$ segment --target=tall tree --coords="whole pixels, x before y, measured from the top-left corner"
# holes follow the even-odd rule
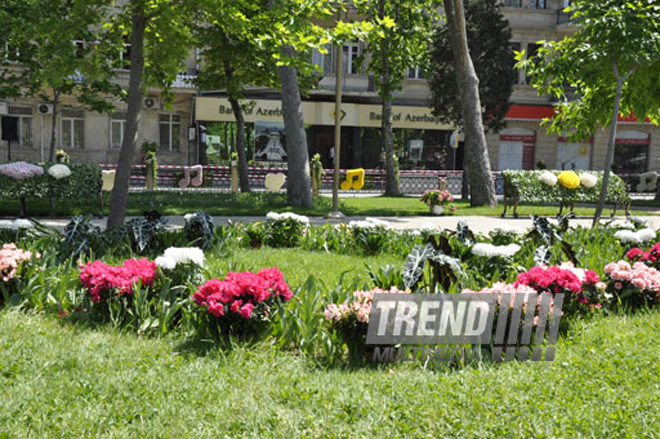
[[[487,146],[482,119],[482,108],[479,93],[479,80],[473,64],[468,46],[463,0],[444,0],[444,7],[454,55],[455,67],[461,105],[461,111],[465,136],[465,150],[464,155],[471,192],[470,202],[472,206],[487,205],[491,207],[497,206],[494,184],[492,178]]]
[[[93,29],[99,27],[112,2],[108,0],[75,0],[64,2],[60,0],[3,0],[0,15],[0,28],[4,43],[0,49],[0,97],[37,96],[44,101],[52,103],[53,107],[50,144],[48,158],[51,162],[55,160],[57,118],[62,97],[72,94],[81,103],[94,110],[105,111],[112,109],[112,105],[106,96],[118,92],[118,88],[112,81],[112,72],[102,50],[97,50],[100,43]]]
[[[600,126],[609,126],[610,130],[601,192],[593,220],[593,226],[597,225],[605,203],[614,154],[618,115],[633,115],[641,122],[648,118],[655,123],[660,123],[660,4],[655,1],[597,0],[577,0],[566,10],[571,12],[578,32],[558,42],[543,42],[537,56],[522,61],[524,54],[519,53],[519,67],[524,68],[532,75],[531,83],[540,93],[549,95],[559,100],[555,116],[549,122],[548,131],[558,133],[577,140],[587,138]]]
[[[359,13],[372,23],[373,27],[367,37],[369,44],[365,51],[370,55],[368,70],[375,76],[375,85],[382,100],[381,128],[386,156],[386,195],[395,195],[399,193],[396,182],[392,125],[392,107],[393,93],[399,90],[409,68],[424,67],[428,58],[428,50],[432,42],[433,22],[436,15],[435,10],[438,2],[434,0],[358,0],[353,2]]]
[[[197,83],[205,89],[226,90],[237,124],[236,145],[239,161],[240,188],[242,192],[250,192],[245,144],[245,136],[244,101],[247,86],[261,86],[276,87],[278,77],[276,63],[270,51],[263,47],[255,37],[263,28],[264,23],[261,14],[267,7],[267,0],[253,1],[240,0],[240,1],[207,0],[199,3],[196,33],[203,61]]]
[[[109,228],[122,226],[125,218],[131,167],[136,149],[144,86],[150,85],[162,88],[165,98],[171,98],[170,90],[177,73],[181,71],[185,58],[189,53],[192,40],[189,25],[191,17],[191,5],[189,1],[132,0],[127,2],[120,13],[112,17],[112,21],[108,23],[109,32],[115,34],[118,44],[123,44],[124,39],[128,38],[131,46],[129,76],[127,117],[123,141],[118,160],[114,187],[112,191],[107,225]]]
[[[504,17],[501,11],[502,6],[495,0],[467,0],[464,5],[465,9],[466,31],[468,47],[475,71],[479,79],[479,95],[483,109],[482,116],[483,124],[490,130],[498,132],[506,126],[505,117],[510,105],[509,101],[516,78],[515,61],[513,52],[509,47],[511,35],[508,22]],[[445,24],[437,27],[432,54],[429,84],[434,112],[443,122],[463,126],[461,102],[458,85],[454,53],[449,26]]]

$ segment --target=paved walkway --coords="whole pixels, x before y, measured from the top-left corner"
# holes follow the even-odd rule
[[[428,216],[412,216],[408,217],[374,217],[380,220],[388,221],[393,229],[419,229],[427,226],[451,229],[455,229],[459,221],[466,221],[472,231],[480,233],[487,233],[496,227],[504,225],[521,228],[531,227],[532,221],[530,217],[516,219],[512,218],[488,217],[484,216],[442,216],[438,217]],[[228,223],[261,221],[265,220],[265,216],[213,216],[215,225],[223,225]],[[358,217],[346,217],[340,220],[317,217],[310,217],[310,222],[315,225],[329,223],[347,222],[354,220],[365,220],[364,216]],[[63,228],[70,220],[63,218],[47,218],[38,220],[49,227]],[[168,228],[174,228],[183,227],[184,223],[183,216],[166,216]],[[569,221],[572,226],[591,227],[591,218],[583,217]],[[640,218],[644,218],[655,231],[660,227],[660,216],[645,216]],[[92,222],[105,229],[106,219],[94,218]],[[620,222],[625,221],[625,217],[619,215],[614,219]],[[607,216],[602,221],[609,221],[611,217]]]

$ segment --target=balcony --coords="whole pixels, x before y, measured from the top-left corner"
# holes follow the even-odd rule
[[[194,82],[198,75],[179,74],[173,82],[171,86],[172,88],[185,89],[196,89],[197,87]]]

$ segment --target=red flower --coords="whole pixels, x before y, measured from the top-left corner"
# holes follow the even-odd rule
[[[254,305],[250,303],[247,303],[241,307],[240,310],[240,315],[245,318],[248,319],[251,317],[254,306]]]
[[[626,258],[630,261],[631,261],[635,260],[643,255],[643,250],[639,248],[633,248],[626,253]]]

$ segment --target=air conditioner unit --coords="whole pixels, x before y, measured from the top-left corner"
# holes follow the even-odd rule
[[[53,105],[51,104],[40,103],[37,107],[38,113],[44,115],[49,114],[53,114]]]
[[[144,97],[143,100],[143,108],[148,109],[152,109],[156,110],[160,109],[160,103],[158,99],[154,97]]]

